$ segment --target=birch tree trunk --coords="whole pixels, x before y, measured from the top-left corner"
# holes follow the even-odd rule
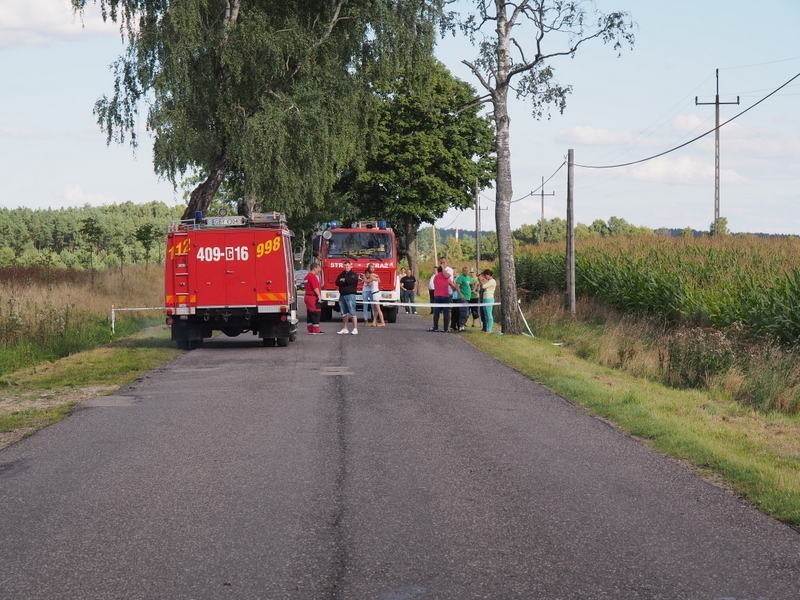
[[[496,177],[496,206],[495,213],[499,255],[500,271],[499,276],[502,330],[504,334],[520,334],[521,330],[516,304],[517,300],[515,262],[510,220],[510,213],[513,190],[511,171],[510,122],[508,107],[509,76],[511,65],[509,52],[510,30],[505,3],[497,0],[497,79],[496,86],[491,95],[496,129],[497,172]]]

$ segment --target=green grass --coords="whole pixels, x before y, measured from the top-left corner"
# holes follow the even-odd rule
[[[70,412],[75,403],[69,402],[52,407],[43,409],[31,408],[9,412],[4,414],[0,412],[0,432],[7,432],[26,429],[33,431],[59,421],[66,417]]]
[[[0,349],[0,376],[35,363],[57,360],[68,355],[104,345],[111,341],[110,326],[107,317],[94,315],[82,315],[80,320],[76,319],[68,328],[58,332],[47,332],[41,335],[34,335],[30,338],[3,345]],[[141,329],[151,327],[162,320],[160,318],[143,317],[136,319],[122,320],[117,328],[116,340],[131,335]]]
[[[580,359],[568,348],[555,346],[545,340],[519,336],[490,336],[470,334],[464,337],[478,348],[592,412],[613,422],[624,431],[645,441],[658,451],[686,461],[722,482],[765,512],[793,525],[800,525],[800,416],[775,413],[761,413],[706,392],[672,389],[651,381],[636,378]]]
[[[162,326],[146,330],[99,348],[77,353],[51,362],[42,362],[25,369],[6,374],[0,378],[0,434],[10,434],[5,437],[10,441],[65,418],[76,403],[83,399],[112,392],[122,386],[129,384],[149,371],[177,357],[181,352],[174,348],[169,339],[169,331]]]

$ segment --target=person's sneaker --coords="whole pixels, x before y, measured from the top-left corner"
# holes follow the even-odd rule
[[[462,326],[463,327],[459,327],[458,330],[460,332],[464,332],[466,328]]]
[[[351,332],[352,335],[358,335],[358,329],[356,328],[354,328]]]
[[[430,332],[438,332],[439,330],[435,328],[431,328],[427,330]]]
[[[348,333],[348,329],[347,328],[343,328],[337,332],[337,334],[342,335],[342,334],[346,334]]]

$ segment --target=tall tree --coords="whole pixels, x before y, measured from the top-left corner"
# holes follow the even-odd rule
[[[100,249],[104,244],[105,232],[98,219],[94,216],[89,216],[82,220],[81,233],[88,247],[88,254],[91,277],[91,284],[94,285],[95,279],[95,266],[94,257],[98,254]]]
[[[143,246],[145,253],[145,265],[149,267],[150,256],[155,243],[161,239],[161,232],[153,222],[141,224],[135,231],[134,234],[135,239]]]
[[[451,208],[467,208],[473,205],[475,186],[485,187],[491,182],[494,171],[493,146],[493,130],[489,120],[478,115],[475,90],[468,84],[453,77],[444,65],[432,59],[415,65],[414,69],[384,84],[379,91],[381,101],[364,167],[354,175],[356,202],[363,214],[381,217],[399,225],[410,268],[418,275],[416,235],[419,227],[424,222],[433,223]]]
[[[480,100],[491,104],[496,133],[497,168],[496,179],[496,228],[499,247],[502,329],[506,334],[519,334],[521,330],[516,304],[516,275],[510,221],[510,211],[513,194],[511,173],[510,122],[508,107],[509,93],[514,90],[518,98],[529,98],[532,103],[532,114],[537,119],[548,113],[551,104],[563,112],[570,87],[557,84],[550,61],[559,57],[573,57],[581,46],[594,40],[609,44],[618,50],[626,43],[633,44],[632,26],[625,12],[602,13],[596,10],[593,3],[569,0],[476,0],[475,9],[462,16],[455,12],[450,13],[451,24],[458,24],[474,43],[480,35],[479,54],[475,60],[461,61],[470,69],[486,93]]]
[[[141,0],[72,0],[73,9],[81,12],[88,3],[99,4],[104,17],[118,23],[126,42],[126,52],[116,61],[114,94],[102,97],[95,105],[96,114],[110,141],[137,143],[136,130],[139,105],[147,105],[147,126],[154,137],[154,170],[174,183],[186,174],[200,174],[199,184],[192,190],[184,218],[206,209],[224,182],[249,204],[265,201],[270,209],[301,214],[319,204],[347,164],[362,150],[362,131],[370,100],[368,81],[379,75],[376,65],[393,66],[416,52],[431,53],[433,23],[441,11],[440,0],[196,0],[190,2]],[[376,60],[390,54],[394,60]]]

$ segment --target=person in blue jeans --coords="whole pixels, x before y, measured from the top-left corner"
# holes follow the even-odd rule
[[[344,259],[343,264],[344,270],[338,275],[335,281],[340,293],[340,310],[342,314],[342,329],[336,333],[341,335],[351,333],[353,336],[358,334],[357,324],[356,303],[356,295],[359,278],[358,274],[352,270],[352,262],[348,259]],[[352,331],[348,330],[347,324],[350,319],[353,324]]]
[[[488,333],[492,333],[494,324],[493,313],[493,309],[494,297],[497,283],[493,276],[493,271],[490,269],[485,269],[479,278],[481,285],[481,289],[483,292],[483,296],[481,309],[482,313],[483,330]]]
[[[400,291],[402,303],[406,304],[405,309],[406,314],[417,314],[416,308],[409,305],[414,303],[416,294],[417,285],[417,281],[416,279],[409,269],[404,268],[401,273],[400,283],[401,287]]]

